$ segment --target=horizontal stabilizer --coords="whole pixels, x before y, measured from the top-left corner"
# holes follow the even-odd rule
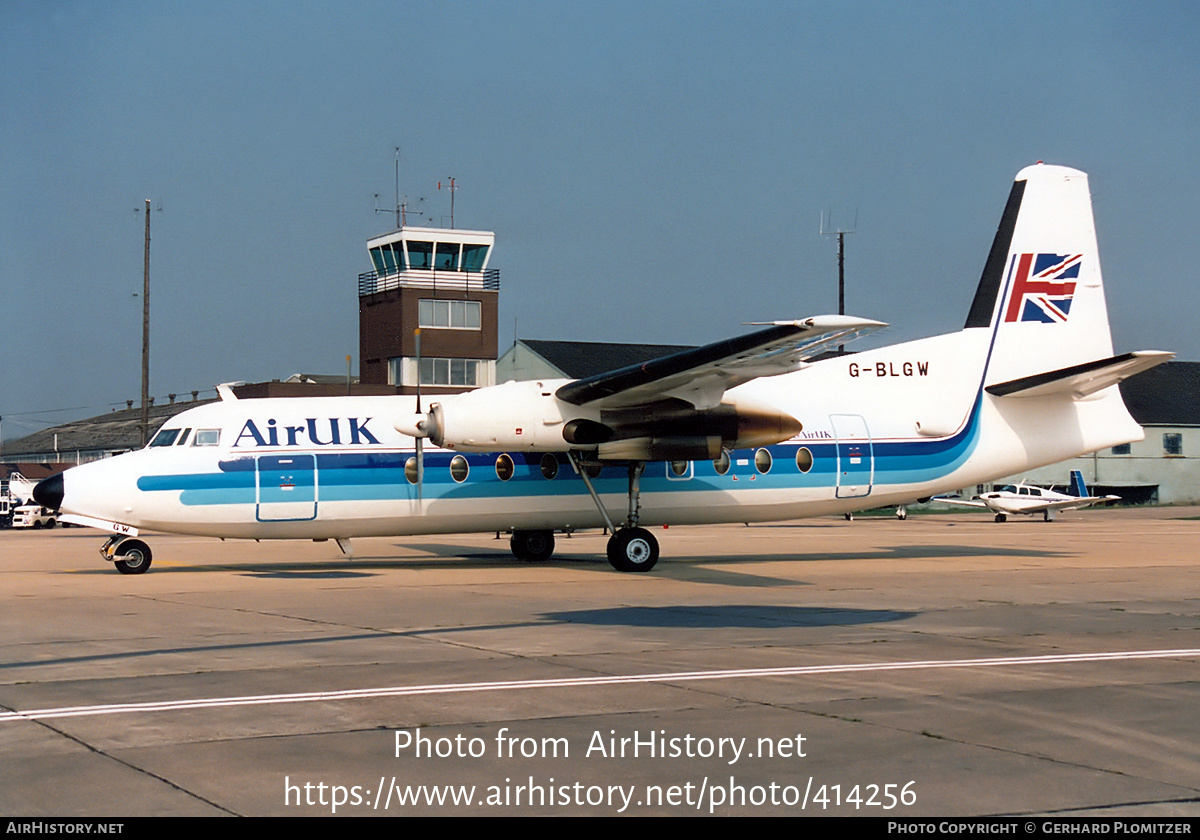
[[[1154,367],[1173,358],[1173,353],[1161,351],[1137,351],[1012,380],[988,386],[985,391],[995,396],[1035,397],[1063,393],[1070,394],[1076,398],[1082,398],[1100,391],[1136,374]]]

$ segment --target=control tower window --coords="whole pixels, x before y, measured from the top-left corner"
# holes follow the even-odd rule
[[[462,255],[462,270],[470,272],[481,272],[487,255],[489,246],[485,245],[471,244],[464,244]]]
[[[457,266],[460,246],[458,243],[437,243],[433,262],[435,270],[456,270]]]
[[[428,269],[433,267],[433,242],[407,241],[408,261],[409,269]]]
[[[377,274],[382,276],[395,273],[402,264],[403,251],[394,252],[391,245],[386,245],[382,247],[370,249],[371,257]]]

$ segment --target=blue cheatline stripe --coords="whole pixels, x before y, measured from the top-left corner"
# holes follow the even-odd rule
[[[768,474],[756,474],[753,449],[730,452],[731,468],[727,476],[718,475],[711,461],[694,462],[691,480],[671,480],[663,463],[649,465],[642,480],[643,493],[656,493],[795,488],[832,488],[837,482],[837,445],[834,441],[783,443],[767,447],[774,461]],[[514,466],[512,479],[502,482],[494,471],[498,454],[462,454],[470,465],[467,481],[456,483],[450,475],[450,463],[457,453],[437,451],[425,455],[424,498],[466,499],[540,497],[588,492],[563,456],[559,456],[559,471],[553,480],[544,479],[540,467],[542,454],[512,455]],[[405,479],[404,464],[414,454],[410,451],[317,453],[315,481],[318,501],[415,500],[416,488]],[[976,448],[979,437],[981,397],[977,396],[964,428],[950,438],[873,442],[874,470],[873,486],[927,483],[959,468]],[[220,461],[218,472],[144,476],[137,481],[138,489],[149,492],[180,492],[180,503],[191,506],[249,504],[256,503],[256,465],[253,456]],[[594,483],[599,492],[624,494],[628,491],[625,465],[606,466]],[[807,472],[800,472],[795,457],[802,447],[813,453],[813,467]]]

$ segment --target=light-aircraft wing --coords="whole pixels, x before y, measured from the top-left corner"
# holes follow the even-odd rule
[[[831,346],[886,326],[883,322],[853,317],[827,315],[792,321],[778,321],[762,330],[572,382],[560,387],[556,393],[557,398],[574,405],[610,409],[635,407],[671,398],[682,399],[700,410],[717,407],[727,389],[761,376],[773,376],[798,370],[809,359]]]
[[[1098,503],[1118,500],[1120,496],[1110,495],[1102,497],[1075,497],[1024,508],[1024,512],[1037,513],[1047,511],[1067,510],[1086,507]]]
[[[944,504],[966,507],[979,508],[988,508],[988,505],[982,501],[977,499],[964,499],[956,497],[934,496],[932,501]]]

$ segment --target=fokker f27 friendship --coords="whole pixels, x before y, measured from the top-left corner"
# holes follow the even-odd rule
[[[146,572],[152,556],[141,530],[230,538],[337,540],[347,554],[352,537],[506,531],[516,557],[540,561],[552,556],[555,532],[608,526],[607,559],[620,571],[649,571],[658,560],[658,541],[645,526],[784,520],[909,503],[1142,437],[1115,387],[1120,380],[1165,361],[1172,354],[1154,351],[1113,355],[1086,174],[1071,168],[1038,164],[1017,174],[962,331],[815,362],[822,350],[884,324],[854,317],[822,316],[774,323],[749,334],[586,379],[512,382],[438,399],[422,408],[413,396],[240,399],[222,385],[221,401],[183,412],[169,420],[145,449],[70,469],[37,485],[34,498],[73,521],[113,532],[101,553],[126,575]]]

